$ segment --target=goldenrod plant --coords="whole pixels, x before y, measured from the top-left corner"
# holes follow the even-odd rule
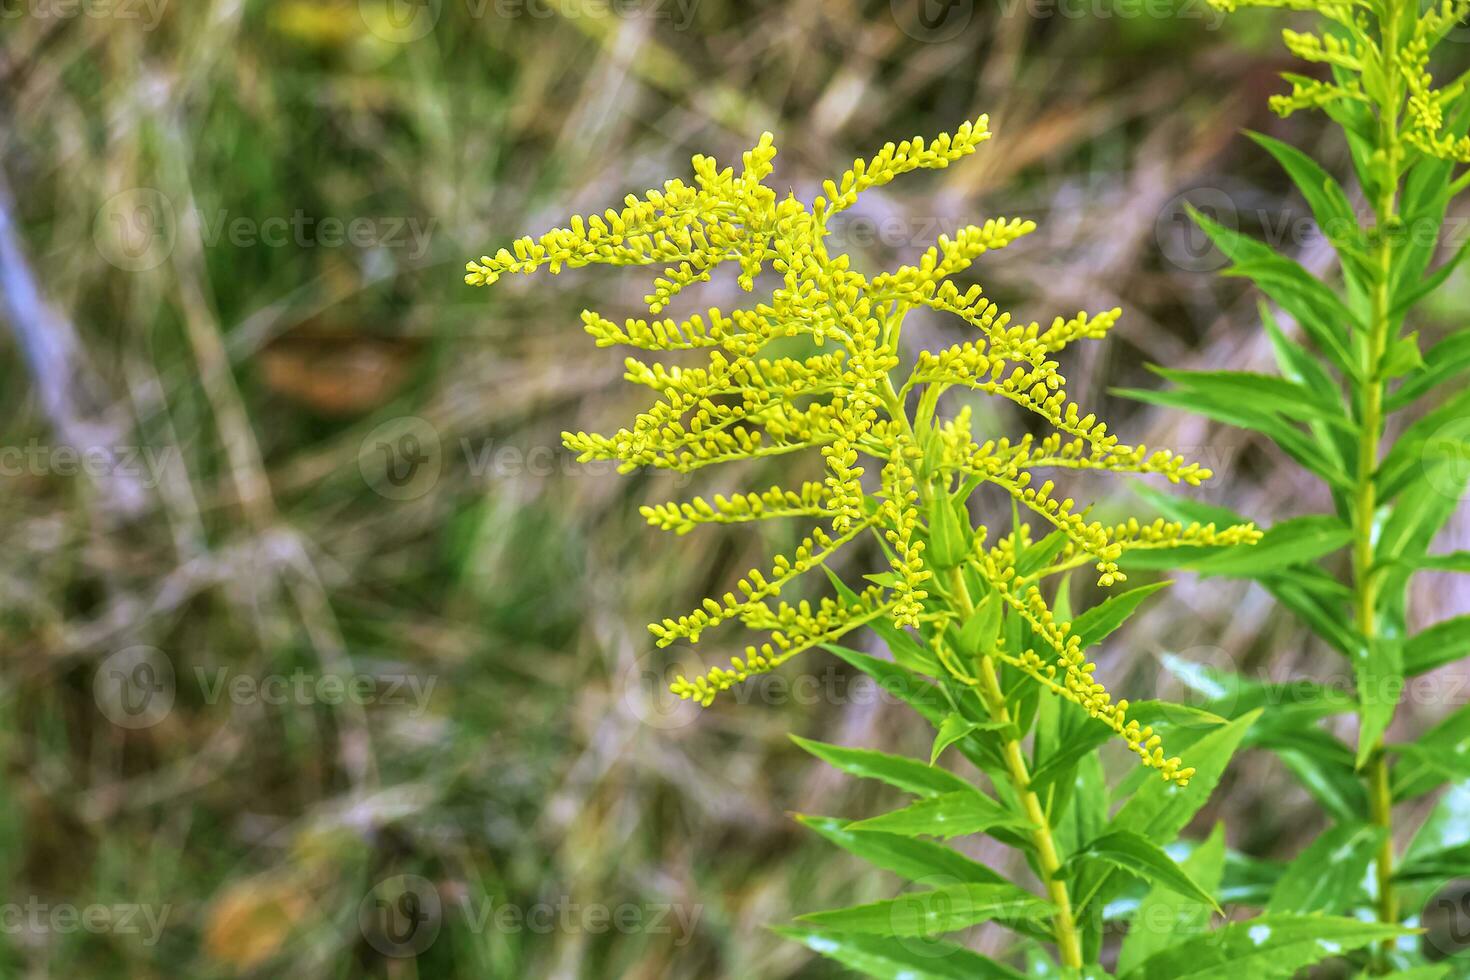
[[[1124,584],[1129,557],[1249,545],[1260,535],[1247,521],[1139,519],[1103,523],[1045,475],[1080,470],[1153,475],[1195,487],[1211,473],[1170,451],[1124,444],[1093,414],[1069,400],[1056,358],[1074,343],[1102,338],[1119,318],[1117,309],[1057,318],[1049,324],[1015,322],[977,286],[958,283],[978,258],[1033,231],[1032,221],[995,218],[941,238],[912,265],[869,277],[833,248],[831,221],[867,191],[912,170],[944,168],[975,152],[991,136],[984,116],[936,139],[891,143],[824,186],[810,206],[769,186],[776,147],[767,133],[734,169],[696,155],[693,184],[681,180],[468,263],[466,283],[483,287],[504,276],[601,264],[663,267],[646,298],[649,318],[582,314],[596,343],[681,356],[679,365],[627,358],[626,379],[654,392],[653,406],[613,435],[564,434],[581,459],[687,472],[720,463],[811,451],[822,458],[821,480],[644,508],[649,524],[684,535],[705,525],[793,519],[810,527],[799,545],[688,613],[650,626],[656,644],[693,643],[729,620],[769,635],[726,665],[675,681],[673,692],[707,706],[730,687],[818,647],[902,696],[936,732],[929,759],[798,740],[804,749],[851,775],[879,780],[916,799],[897,810],[863,820],[804,815],[803,823],[835,844],[924,887],[886,902],[806,915],[782,933],[856,970],[880,977],[1020,976],[1011,966],[935,936],[994,921],[1015,931],[1033,972],[1100,975],[1106,909],[1120,902],[1151,911],[1152,928],[1134,930],[1120,953],[1131,978],[1177,976],[1182,962],[1210,967],[1191,976],[1238,977],[1239,961],[1299,967],[1388,934],[1357,922],[1284,915],[1250,933],[1227,925],[1206,953],[1193,935],[1218,907],[1224,850],[1219,834],[1194,849],[1183,867],[1166,851],[1206,800],[1256,714],[1227,719],[1181,706],[1112,698],[1087,655],[1163,583],[1122,590],[1073,615],[1069,573],[1090,566],[1103,591]],[[707,280],[727,262],[747,292],[770,282],[769,297],[742,310],[664,317],[686,288]],[[934,840],[985,833],[1023,855],[1040,884],[1034,891]],[[905,315],[920,307],[950,315],[968,338],[943,350],[908,352],[901,342]],[[980,392],[1016,407],[1046,434],[979,433],[963,392]],[[864,537],[873,538],[888,564],[850,585],[832,567],[838,551]],[[1116,735],[1145,767],[1109,784],[1098,749]],[[948,750],[960,754],[989,778],[984,788],[938,764]],[[864,626],[887,648],[885,658],[838,644]],[[976,524],[972,513],[987,505],[1010,521],[1003,531]],[[1164,737],[1188,746],[1181,756],[1165,751]]]
[[[1407,682],[1462,658],[1470,637],[1470,617],[1456,617],[1416,633],[1408,625],[1410,578],[1425,570],[1470,571],[1470,554],[1432,554],[1431,546],[1467,491],[1470,332],[1457,332],[1428,345],[1415,327],[1419,305],[1449,278],[1466,254],[1463,247],[1430,271],[1445,236],[1447,208],[1470,182],[1457,165],[1470,162],[1468,74],[1439,85],[1430,68],[1437,48],[1470,10],[1464,0],[1420,6],[1417,0],[1212,0],[1225,11],[1241,6],[1280,7],[1319,14],[1318,33],[1282,32],[1290,52],[1310,65],[1311,74],[1287,73],[1290,91],[1272,98],[1270,107],[1283,117],[1304,109],[1324,112],[1344,136],[1354,179],[1346,188],[1306,153],[1263,135],[1254,138],[1289,174],[1340,260],[1330,276],[1317,278],[1283,252],[1196,214],[1196,219],[1233,265],[1227,272],[1250,279],[1273,304],[1260,310],[1280,373],[1161,371],[1177,385],[1171,392],[1134,392],[1145,400],[1191,410],[1261,433],[1328,490],[1332,513],[1287,520],[1270,529],[1251,554],[1203,553],[1192,562],[1202,571],[1256,579],[1343,658],[1356,683],[1354,696],[1338,697],[1311,683],[1269,691],[1250,679],[1177,665],[1201,687],[1245,706],[1270,698],[1277,706],[1252,732],[1252,741],[1276,752],[1331,818],[1331,827],[1285,870],[1269,899],[1270,908],[1364,916],[1388,926],[1414,922],[1437,884],[1470,874],[1470,709],[1461,704],[1414,742],[1386,738]],[[1448,967],[1426,964],[1444,954],[1413,937],[1386,940],[1367,967],[1377,974],[1417,968],[1422,976],[1448,976]],[[1443,789],[1451,787],[1415,834],[1395,825],[1395,808]],[[1355,748],[1320,726],[1326,715],[1357,715]],[[1312,875],[1331,885],[1304,892],[1299,886]],[[1301,339],[1277,321],[1274,310],[1289,316]]]

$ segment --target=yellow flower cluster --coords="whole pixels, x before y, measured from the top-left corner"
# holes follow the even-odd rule
[[[1035,229],[1032,221],[996,218],[943,237],[914,264],[870,278],[856,272],[846,254],[832,254],[829,220],[868,190],[916,168],[942,168],[976,150],[990,135],[983,116],[927,143],[922,137],[890,144],[830,182],[809,207],[766,186],[776,149],[769,133],[744,158],[740,172],[696,155],[692,185],[674,179],[615,210],[584,218],[468,263],[466,283],[486,286],[507,275],[598,264],[663,266],[645,302],[656,318],[687,287],[708,279],[722,263],[736,263],[740,286],[751,292],[766,268],[776,277],[765,300],[729,314],[716,309],[679,319],[582,315],[585,330],[601,345],[670,352],[704,350],[703,365],[671,367],[628,357],[626,378],[656,394],[655,404],[613,435],[564,433],[564,442],[582,458],[614,460],[625,470],[646,466],[688,471],[726,461],[815,449],[824,458],[826,478],[799,486],[644,507],[649,524],[684,535],[698,526],[796,517],[816,524],[799,546],[687,614],[649,626],[659,645],[698,640],[704,632],[732,619],[772,636],[725,667],[673,684],[676,694],[706,704],[734,683],[875,620],[942,633],[960,615],[936,584],[937,572],[968,566],[1024,620],[1044,649],[995,652],[1107,724],[1167,778],[1183,784],[1191,771],[1159,750],[1156,736],[1125,718],[1126,702],[1112,702],[1065,623],[1056,623],[1031,575],[1020,576],[1011,553],[979,546],[985,535],[960,518],[977,487],[990,483],[1063,534],[1066,543],[1044,574],[1092,561],[1104,587],[1124,579],[1117,563],[1126,549],[1254,541],[1255,529],[1129,523],[1112,528],[1092,519],[1038,472],[1083,469],[1156,474],[1194,486],[1211,474],[1171,452],[1124,445],[1096,417],[1069,400],[1054,355],[1076,341],[1103,337],[1118,319],[1118,309],[1020,325],[975,287],[952,282],[986,252],[1005,247]],[[791,605],[780,596],[796,580],[869,531],[887,553],[891,567],[860,592]],[[939,419],[939,395],[953,387],[992,394],[1046,421],[1056,432],[1039,438],[974,440],[969,407]],[[918,351],[902,377],[901,327],[907,311],[920,307],[950,313],[977,335],[944,351]],[[762,357],[771,344],[791,338],[807,353]]]
[[[1336,26],[1337,33],[1314,34],[1283,30],[1283,40],[1290,53],[1307,62],[1330,66],[1341,72],[1331,81],[1288,73],[1284,76],[1291,85],[1290,94],[1272,96],[1269,105],[1282,117],[1303,109],[1331,109],[1336,102],[1357,103],[1365,114],[1369,106],[1383,102],[1390,66],[1403,77],[1408,94],[1401,136],[1406,144],[1425,155],[1449,161],[1470,162],[1470,137],[1445,132],[1445,109],[1464,93],[1465,77],[1437,90],[1428,66],[1432,49],[1470,13],[1470,0],[1441,0],[1417,16],[1412,31],[1384,30],[1381,13],[1375,5],[1327,0],[1209,0],[1219,10],[1230,12],[1242,7],[1265,7],[1316,12]]]

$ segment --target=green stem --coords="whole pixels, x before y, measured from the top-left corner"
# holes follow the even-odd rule
[[[1357,627],[1364,642],[1371,648],[1378,642],[1376,614],[1378,586],[1374,571],[1374,524],[1379,503],[1374,480],[1377,467],[1384,419],[1384,381],[1380,372],[1392,328],[1390,287],[1392,282],[1399,162],[1398,114],[1402,98],[1398,68],[1398,4],[1388,3],[1388,15],[1383,24],[1383,45],[1389,102],[1379,107],[1379,134],[1383,168],[1378,198],[1373,202],[1378,238],[1375,247],[1375,277],[1371,297],[1371,317],[1362,368],[1362,393],[1356,495],[1353,517],[1353,578]],[[1398,902],[1392,882],[1395,858],[1392,836],[1393,821],[1389,766],[1381,735],[1373,746],[1366,773],[1371,820],[1385,832],[1375,863],[1378,919],[1385,924],[1398,924]],[[1392,939],[1382,945],[1385,954],[1393,948]]]
[[[1010,782],[1033,828],[1030,835],[1036,852],[1038,869],[1044,881],[1050,900],[1057,910],[1053,920],[1053,933],[1063,966],[1075,968],[1083,967],[1082,948],[1067,884],[1058,874],[1061,864],[1049,819],[1036,794],[1030,790],[1030,773],[1018,738],[1013,727],[1003,730],[1003,756]],[[989,655],[980,655],[979,660],[979,690],[994,721],[1008,724],[1011,719],[993,660]],[[967,618],[975,611],[961,569],[955,566],[948,571],[950,592],[961,613]]]

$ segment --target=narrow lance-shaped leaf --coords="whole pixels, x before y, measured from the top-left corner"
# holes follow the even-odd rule
[[[893,899],[840,909],[822,911],[799,916],[797,921],[816,928],[838,932],[903,937],[931,937],[968,928],[973,925],[991,920],[1044,919],[1056,914],[1056,906],[1012,884],[955,884],[929,890],[909,892]]]
[[[875,779],[917,795],[930,797],[971,790],[970,784],[959,776],[920,761],[870,750],[849,748],[806,739],[792,734],[791,739],[803,749],[837,769],[861,778]]]
[[[907,836],[930,835],[945,838],[983,832],[995,827],[1030,829],[1031,824],[975,788],[920,800],[907,807],[850,824],[850,830],[875,830]]]

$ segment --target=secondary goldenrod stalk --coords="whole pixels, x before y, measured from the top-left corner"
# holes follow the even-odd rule
[[[1003,755],[1011,784],[1033,827],[1031,838],[1036,849],[1038,868],[1044,880],[1050,900],[1057,910],[1053,923],[1053,932],[1063,966],[1080,968],[1083,964],[1081,944],[1066,882],[1056,875],[1061,865],[1048,817],[1036,794],[1030,790],[1030,773],[1019,742],[1013,733],[1003,736]],[[1003,723],[1011,722],[993,660],[988,654],[978,657],[980,690],[993,720]],[[973,605],[960,568],[953,568],[949,570],[950,590],[963,615],[967,617],[973,612]]]
[[[1356,623],[1364,642],[1371,648],[1378,643],[1376,616],[1378,591],[1374,568],[1374,529],[1377,506],[1375,481],[1383,422],[1384,379],[1380,368],[1391,336],[1391,287],[1397,219],[1396,209],[1399,157],[1398,113],[1402,98],[1401,81],[1397,68],[1398,30],[1397,3],[1388,3],[1389,15],[1383,22],[1388,102],[1380,107],[1379,130],[1383,168],[1378,199],[1373,202],[1378,239],[1375,245],[1375,280],[1371,297],[1371,316],[1362,372],[1362,406],[1355,508],[1353,515],[1353,558]],[[1394,855],[1392,805],[1389,766],[1381,735],[1374,745],[1366,775],[1372,822],[1385,830],[1375,864],[1378,918],[1385,924],[1398,924],[1398,906],[1393,884]],[[1385,940],[1385,950],[1392,948],[1392,940]],[[1383,696],[1377,690],[1368,696]]]

